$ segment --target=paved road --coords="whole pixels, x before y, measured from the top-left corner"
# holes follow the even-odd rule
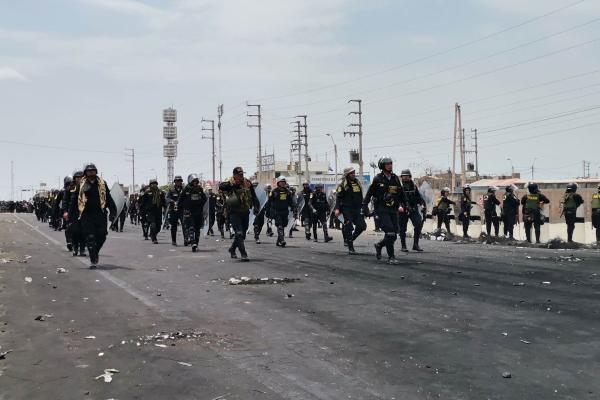
[[[37,223],[30,215],[0,215],[0,351],[12,350],[0,364],[0,399],[491,399],[600,399],[600,270],[599,250],[562,251],[424,241],[425,253],[400,255],[401,266],[390,266],[374,260],[372,244],[377,237],[373,232],[360,240],[357,257],[346,255],[336,231],[336,240],[330,244],[308,242],[300,237],[289,241],[288,249],[278,249],[270,238],[260,245],[249,244],[250,264],[228,259],[226,250],[230,240],[205,239],[195,255],[187,248],[172,248],[165,235],[157,246],[142,240],[137,228],[126,225],[126,233],[110,233],[98,270],[88,270],[85,260],[72,257],[64,250],[62,234]],[[296,277],[300,281],[288,284],[228,286],[229,277]],[[161,332],[193,333],[193,337],[158,340],[143,337]],[[119,370],[110,383],[94,379],[110,367]],[[573,254],[582,261],[565,261],[557,258]],[[66,268],[68,273],[56,273],[57,266]],[[52,315],[38,322],[35,316]]]

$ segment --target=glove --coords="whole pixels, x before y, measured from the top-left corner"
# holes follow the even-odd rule
[[[369,208],[367,204],[363,204],[362,208],[362,212],[363,216],[367,216],[371,213],[370,212]]]

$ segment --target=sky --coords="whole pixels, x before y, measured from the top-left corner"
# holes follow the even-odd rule
[[[451,166],[455,103],[460,104],[468,151],[472,149],[471,129],[478,130],[479,168],[481,174],[509,174],[512,168],[529,178],[534,164],[534,179],[569,178],[583,175],[583,160],[589,161],[591,176],[600,174],[600,2],[591,0],[428,0],[418,1],[392,0],[301,0],[219,0],[0,0],[0,199],[11,198],[10,166],[13,161],[16,199],[43,181],[52,187],[87,162],[94,162],[108,182],[132,183],[131,164],[127,160],[124,148],[135,148],[136,184],[155,176],[164,184],[166,179],[166,160],[162,155],[162,109],[172,106],[178,110],[179,154],[175,164],[175,174],[199,173],[211,177],[211,144],[202,128],[202,119],[216,119],[217,106],[223,103],[222,148],[224,179],[239,164],[251,173],[256,170],[257,130],[248,126],[246,102],[263,105],[263,148],[280,160],[289,160],[290,132],[295,115],[308,115],[308,149],[313,159],[334,162],[332,137],[338,146],[340,170],[350,163],[348,151],[358,147],[357,138],[342,135],[354,118],[349,113],[357,108],[348,99],[362,99],[365,167],[383,155],[393,157],[396,169],[411,168],[416,176],[429,169],[444,170]]]

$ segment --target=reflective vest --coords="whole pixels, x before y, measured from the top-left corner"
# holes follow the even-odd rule
[[[538,194],[528,194],[526,203],[525,208],[529,210],[538,210],[541,208],[539,202],[540,204],[540,195]]]
[[[597,193],[592,196],[591,208],[594,209],[600,209],[600,193]]]

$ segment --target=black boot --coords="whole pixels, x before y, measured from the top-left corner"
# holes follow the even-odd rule
[[[407,253],[408,253],[408,250],[406,244],[406,239],[405,237],[401,237],[401,251]]]
[[[348,251],[350,255],[352,255],[356,254],[356,253],[355,249],[353,245],[353,241],[349,240],[347,244],[348,246]]]
[[[377,260],[381,260],[382,258],[382,251],[383,245],[380,241],[379,243],[375,243],[374,245],[376,253],[376,258]]]

